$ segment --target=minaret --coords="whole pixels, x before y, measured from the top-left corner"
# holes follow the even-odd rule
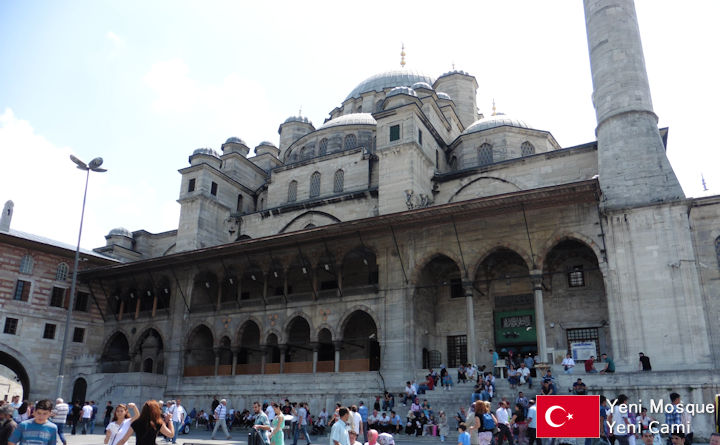
[[[2,213],[0,217],[0,231],[9,232],[14,208],[14,204],[12,200],[8,200],[5,204]]]
[[[657,127],[658,119],[653,110],[638,24],[633,0],[584,0],[585,16],[593,84],[593,103],[596,111],[598,148],[599,180],[604,199],[602,205],[606,209],[618,209],[683,199],[684,194],[665,154],[665,149]]]

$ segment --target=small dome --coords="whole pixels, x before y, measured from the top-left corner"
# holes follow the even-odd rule
[[[370,113],[354,113],[350,114],[344,115],[328,121],[318,128],[318,130],[336,126],[353,125],[376,125],[377,123]]]
[[[312,123],[307,117],[303,116],[290,116],[283,122],[285,123],[298,122],[302,123],[306,123],[312,125]]]
[[[521,128],[531,128],[524,122],[518,119],[513,118],[503,114],[499,114],[478,120],[465,129],[464,134],[468,134],[503,126],[507,126]]]
[[[410,87],[400,86],[401,87],[396,87],[391,90],[387,95],[386,97],[389,97],[399,95],[403,95],[401,94],[408,95],[413,97],[417,97],[417,93],[411,88]]]
[[[444,92],[438,92],[437,95],[439,99],[451,100],[452,102],[452,99],[450,95]]]
[[[246,145],[244,141],[241,139],[237,137],[231,137],[227,139],[225,143],[235,143],[239,144]]]
[[[391,88],[399,86],[409,86],[419,82],[424,82],[430,84],[434,83],[434,78],[420,73],[407,70],[390,71],[371,76],[356,86],[346,98],[345,100],[352,98],[358,98],[364,93],[372,91],[376,91],[380,92],[387,88]]]
[[[118,227],[113,229],[108,233],[107,237],[114,236],[122,236],[126,237],[131,238],[133,237],[132,233],[127,229],[122,227]]]
[[[277,146],[273,143],[269,141],[263,141],[259,143],[258,146],[266,146],[275,147]]]
[[[426,82],[416,82],[410,87],[414,90],[421,89],[433,90],[433,87],[429,84]]]
[[[207,155],[219,158],[219,154],[214,150],[210,148],[199,148],[195,150],[194,149],[192,156],[199,155]]]

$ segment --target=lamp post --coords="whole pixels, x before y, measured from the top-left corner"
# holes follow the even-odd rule
[[[69,339],[71,319],[75,296],[79,261],[79,255],[85,207],[89,177],[91,171],[100,173],[108,170],[99,167],[103,164],[103,159],[99,157],[93,159],[87,164],[71,154],[70,159],[76,164],[77,168],[86,172],[86,178],[80,222],[77,245],[75,253],[73,270],[71,283],[71,287],[64,334],[57,380],[57,397],[61,397],[64,377],[64,372],[65,358]]]

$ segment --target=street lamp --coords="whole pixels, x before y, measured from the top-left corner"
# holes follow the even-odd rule
[[[71,161],[76,164],[77,168],[86,172],[86,178],[78,237],[77,245],[75,253],[69,302],[67,313],[63,343],[61,352],[59,370],[57,380],[57,397],[61,397],[64,377],[64,373],[65,357],[68,344],[71,319],[76,289],[77,275],[79,260],[80,243],[81,239],[86,199],[90,171],[101,173],[108,170],[99,167],[103,164],[103,159],[99,157],[93,159],[87,164],[71,154],[70,156]]]

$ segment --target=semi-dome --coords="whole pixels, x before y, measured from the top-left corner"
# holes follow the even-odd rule
[[[463,134],[468,134],[503,126],[508,126],[520,128],[532,128],[521,120],[502,114],[498,114],[477,120],[464,130]]]
[[[336,126],[353,125],[375,125],[378,123],[376,121],[370,113],[353,113],[351,114],[347,114],[328,121],[318,128],[318,130]]]
[[[444,92],[438,92],[437,95],[439,99],[452,100],[451,96],[448,94]]]
[[[417,72],[405,70],[399,71],[389,71],[372,76],[366,79],[356,86],[346,98],[345,100],[352,98],[358,98],[364,93],[372,91],[382,91],[387,88],[391,88],[401,86],[410,86],[418,82],[424,82],[430,84],[434,83],[434,78]]]
[[[114,236],[122,236],[126,237],[131,238],[133,237],[132,233],[127,229],[123,227],[118,227],[113,229],[109,232],[107,236],[109,237]]]
[[[227,139],[225,143],[235,143],[239,144],[246,145],[244,141],[240,138],[236,137],[231,137]]]
[[[394,88],[388,93],[386,97],[389,97],[403,94],[415,97],[417,97],[417,93],[412,88],[404,86],[399,86],[401,87],[396,87]]]
[[[207,155],[219,158],[220,157],[218,153],[214,150],[210,148],[199,148],[195,150],[194,149],[192,156],[197,155]]]
[[[290,116],[283,122],[285,123],[298,122],[302,123],[306,123],[312,125],[312,123],[307,117],[303,116]]]
[[[267,146],[276,147],[276,146],[273,142],[267,141],[263,141],[259,143],[258,146]]]
[[[414,90],[421,89],[433,90],[433,88],[429,83],[425,82],[416,82],[410,87]]]

